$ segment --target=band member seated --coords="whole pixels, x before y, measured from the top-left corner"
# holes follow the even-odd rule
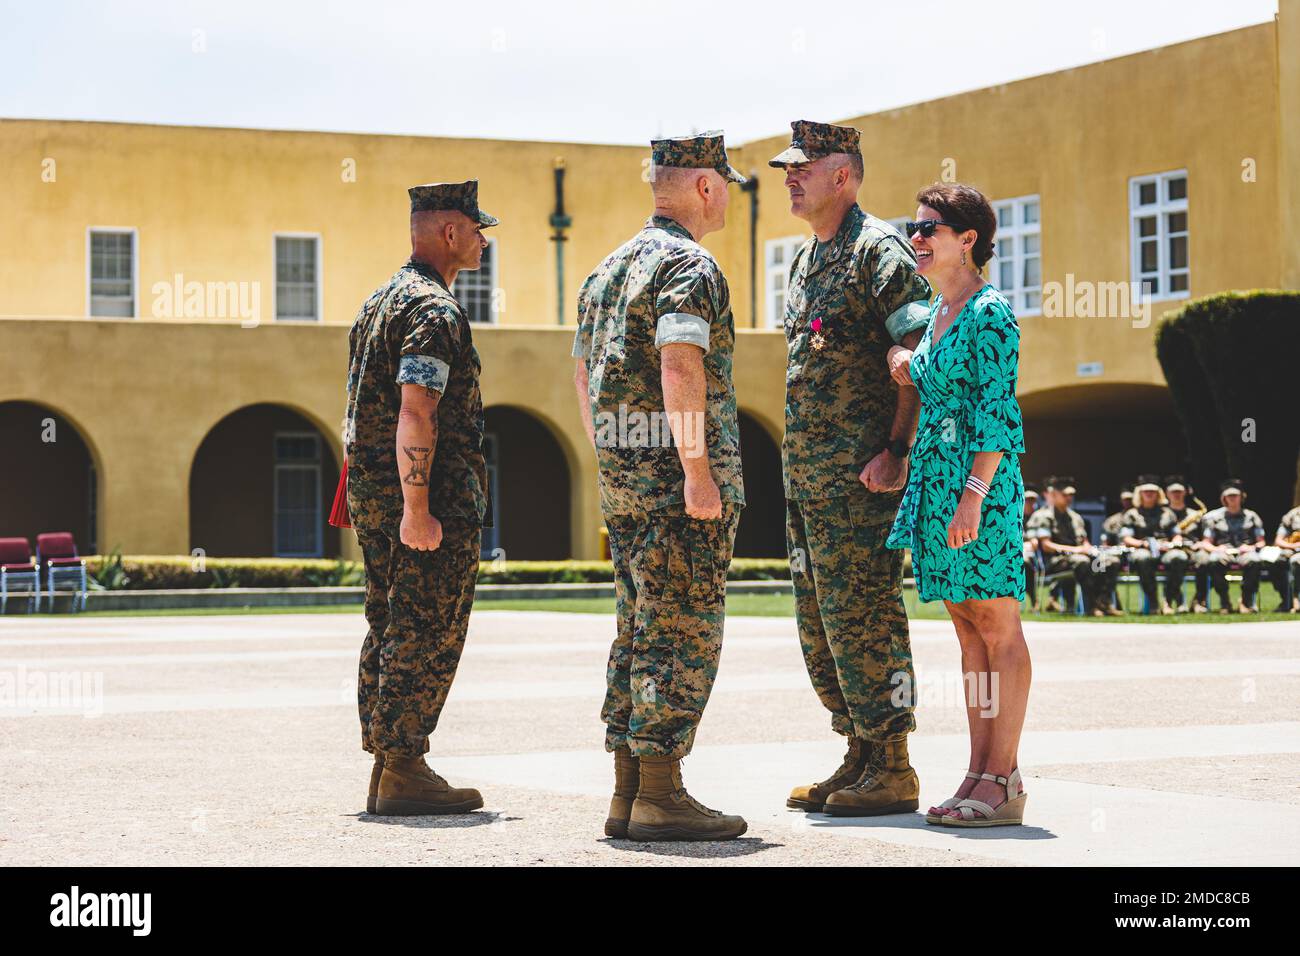
[[[1223,506],[1208,513],[1204,520],[1204,541],[1210,549],[1209,566],[1211,581],[1220,601],[1219,614],[1231,613],[1228,581],[1225,577],[1230,569],[1239,568],[1242,576],[1240,601],[1237,608],[1239,613],[1256,613],[1255,603],[1262,566],[1260,552],[1266,540],[1262,521],[1257,513],[1243,506],[1246,495],[1241,479],[1230,479],[1221,485],[1220,498]]]
[[[1027,529],[1032,529],[1046,560],[1046,572],[1050,575],[1069,571],[1083,592],[1086,612],[1098,618],[1107,614],[1121,615],[1111,602],[1119,569],[1118,559],[1101,551],[1090,543],[1087,527],[1081,515],[1069,507],[1066,489],[1073,489],[1074,479],[1054,476],[1048,479],[1046,490],[1049,506],[1034,513],[1027,523]]]
[[[1177,519],[1170,507],[1156,475],[1143,475],[1138,478],[1134,490],[1138,503],[1123,514],[1122,543],[1128,548],[1130,565],[1137,575],[1146,600],[1147,614],[1155,613],[1157,606],[1157,572],[1162,565],[1166,574],[1165,589],[1158,606],[1161,615],[1172,615],[1181,601],[1181,586],[1189,561],[1187,553],[1181,549],[1182,540],[1176,529]]]
[[[1195,584],[1195,591],[1191,607],[1198,613],[1206,613],[1209,582],[1208,558],[1210,553],[1203,544],[1203,519],[1208,509],[1204,503],[1194,495],[1194,490],[1181,475],[1171,475],[1165,478],[1165,491],[1170,508],[1177,520],[1176,529],[1182,540],[1181,550],[1185,551],[1188,555]],[[1178,608],[1179,613],[1188,613],[1188,604],[1182,603]]]
[[[1268,566],[1269,579],[1283,600],[1278,608],[1278,612],[1300,613],[1300,506],[1287,512],[1282,518],[1275,535],[1274,545],[1278,550],[1278,554]],[[1288,601],[1288,572],[1290,588]]]

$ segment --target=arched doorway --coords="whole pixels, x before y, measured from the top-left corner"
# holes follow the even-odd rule
[[[785,524],[785,507],[780,450],[761,423],[749,414],[739,411],[739,423],[743,477],[746,500],[737,531],[734,552],[736,557],[786,557]]]
[[[496,406],[485,410],[485,451],[493,502],[493,527],[483,531],[483,552],[486,557],[503,556],[511,560],[562,560],[571,557],[571,498],[570,472],[563,449],[546,425],[530,413],[514,407]]]
[[[209,431],[195,454],[190,475],[190,547],[213,557],[338,557],[339,533],[326,522],[340,470],[327,439],[309,419],[287,407],[273,404],[249,405],[226,416]]]
[[[22,401],[0,402],[0,447],[5,451],[5,464],[0,470],[0,537],[26,537],[34,551],[39,533],[67,530],[73,534],[80,554],[87,555],[98,552],[98,475],[91,449],[76,427],[64,416],[43,405]]]
[[[1023,415],[1026,452],[1020,461],[1026,483],[1037,484],[1047,475],[1068,475],[1076,479],[1076,508],[1092,523],[1095,515],[1107,515],[1118,508],[1118,490],[1142,473],[1165,475],[1184,472],[1186,445],[1167,387],[1142,384],[1064,386],[1020,395],[1019,400]],[[1203,499],[1205,489],[1197,489]]]

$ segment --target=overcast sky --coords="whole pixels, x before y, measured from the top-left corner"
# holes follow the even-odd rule
[[[218,2],[72,2],[68,0],[0,0],[0,116],[622,143],[722,126],[734,142],[780,133],[792,118],[835,119],[921,101],[1272,20],[1277,0],[1091,0],[1081,3],[1054,0],[783,2],[492,0],[458,2],[222,0]]]

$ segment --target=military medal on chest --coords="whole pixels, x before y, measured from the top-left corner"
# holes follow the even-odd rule
[[[819,318],[815,318],[810,322],[810,327],[813,333],[810,340],[811,347],[815,350],[820,351],[825,347],[825,338],[821,332],[822,326],[822,320]]]

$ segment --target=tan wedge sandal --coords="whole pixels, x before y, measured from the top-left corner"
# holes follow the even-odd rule
[[[1007,777],[985,773],[980,775],[982,779],[997,782],[1006,788],[1007,799],[995,808],[984,802],[968,798],[960,801],[954,808],[958,815],[947,815],[941,818],[941,825],[966,828],[1017,825],[1023,824],[1023,812],[1027,797],[1022,785],[1018,767]]]
[[[956,808],[963,798],[952,797],[944,801],[938,805],[938,809],[950,810]],[[947,814],[941,814],[927,813],[925,817],[926,824],[939,825]],[[965,779],[973,779],[977,780],[981,779],[981,775],[969,770],[965,774]],[[936,809],[933,806],[931,810]]]

